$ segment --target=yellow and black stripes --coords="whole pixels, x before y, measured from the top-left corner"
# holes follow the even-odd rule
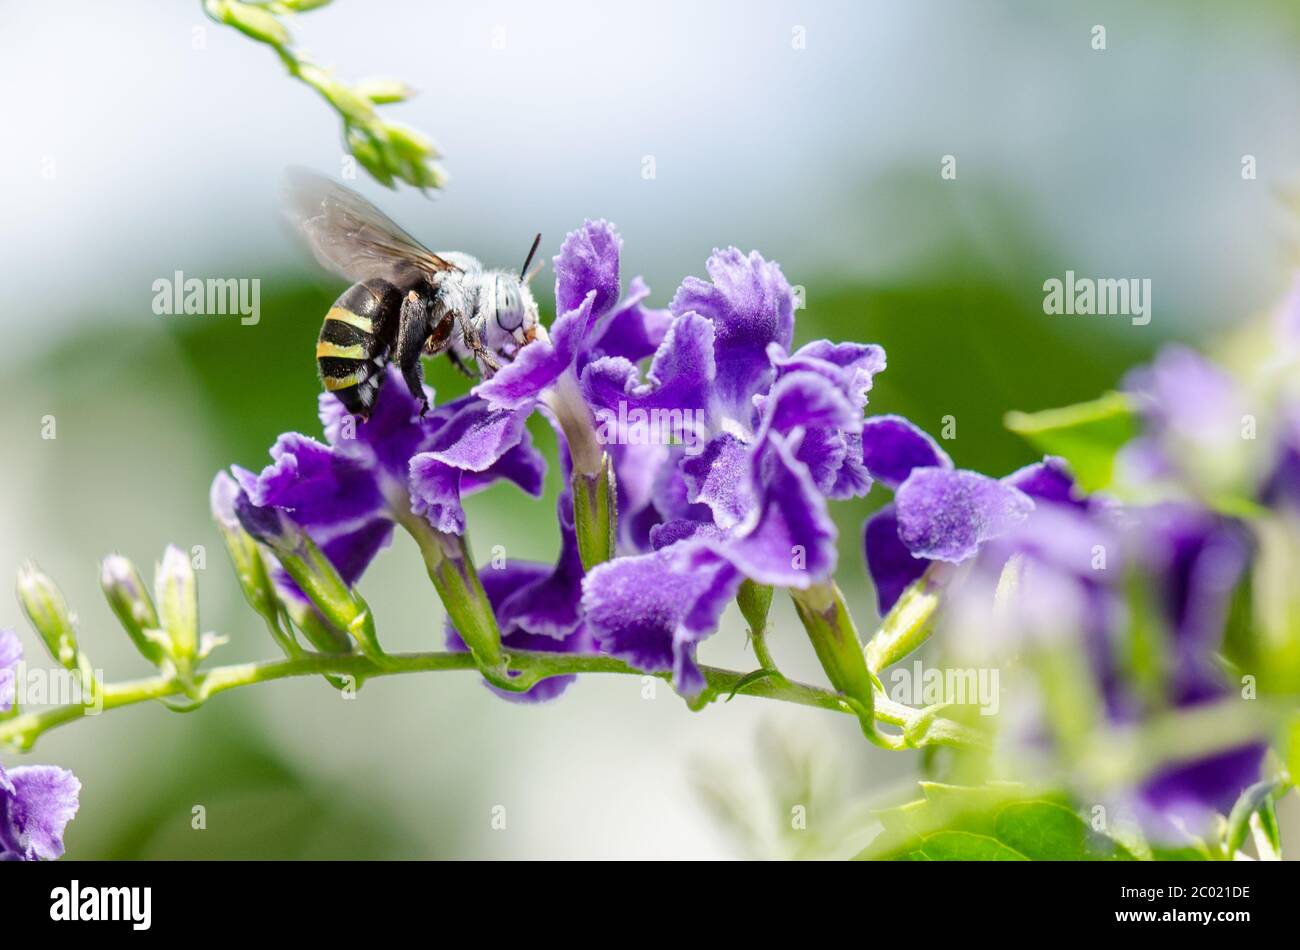
[[[372,280],[354,285],[341,295],[326,315],[317,342],[316,355],[321,378],[325,388],[341,400],[347,409],[356,414],[367,416],[383,377],[381,373],[390,349],[389,337],[396,320],[396,310],[400,306],[401,294],[393,285],[381,280]]]

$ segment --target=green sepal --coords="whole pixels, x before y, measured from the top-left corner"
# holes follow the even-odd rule
[[[868,668],[855,624],[839,589],[833,582],[825,582],[801,591],[792,589],[791,594],[798,615],[832,686],[855,703],[855,710],[863,720],[864,729],[870,727],[874,730],[874,679]]]
[[[427,573],[452,624],[488,680],[507,689],[517,688],[506,676],[499,629],[494,612],[479,578],[465,537],[436,531],[424,518],[413,515],[402,520],[403,525],[417,542],[424,559]]]
[[[746,621],[752,634],[761,636],[765,631],[774,591],[772,585],[762,585],[747,579],[742,582],[736,596],[737,604],[742,615]]]
[[[591,476],[575,470],[572,479],[575,528],[581,562],[586,571],[614,558],[617,528],[617,502],[615,476],[611,458],[606,454],[602,454],[600,471]]]

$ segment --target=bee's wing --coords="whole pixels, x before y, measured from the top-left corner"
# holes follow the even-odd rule
[[[377,278],[398,282],[418,274],[431,278],[436,272],[459,269],[451,263],[426,248],[373,205],[358,194],[321,175],[301,169],[292,169],[286,177],[285,198],[286,216],[304,236],[319,263],[345,279],[356,282]]]

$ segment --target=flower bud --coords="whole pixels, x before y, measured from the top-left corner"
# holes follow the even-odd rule
[[[866,653],[869,669],[879,672],[916,650],[930,635],[933,630],[941,601],[938,586],[933,579],[934,573],[933,569],[905,589],[883,620],[879,628],[867,646]]]
[[[229,554],[238,580],[246,600],[255,611],[272,624],[278,615],[279,603],[264,561],[254,539],[241,525],[235,513],[235,502],[240,490],[233,478],[225,472],[219,472],[213,482],[210,494],[211,510]]]
[[[401,157],[419,161],[431,157],[435,157],[439,154],[431,140],[411,128],[395,123],[385,123],[384,128],[389,142]]]
[[[375,105],[403,102],[413,96],[415,91],[407,84],[399,80],[388,78],[371,78],[362,80],[354,85],[353,91],[367,98]]]
[[[19,570],[17,584],[18,599],[31,624],[41,637],[52,657],[67,669],[76,669],[78,649],[73,621],[62,593],[50,578],[39,570],[34,563],[29,562]]]
[[[216,17],[256,40],[274,45],[281,46],[288,44],[291,39],[287,30],[268,10],[237,0],[220,0],[209,5],[209,10]]]
[[[199,649],[197,582],[189,557],[176,545],[169,545],[165,550],[162,562],[157,567],[155,577],[155,593],[161,625],[168,642],[168,653],[178,666],[192,665]]]
[[[347,137],[348,148],[352,154],[372,176],[388,187],[392,187],[394,180],[392,174],[389,170],[379,149],[369,137],[357,131],[349,131]]]
[[[372,616],[364,600],[350,588],[330,561],[305,531],[282,510],[272,506],[256,506],[242,490],[234,501],[235,514],[242,527],[257,540],[270,548],[280,564],[329,624],[352,635],[367,655],[378,657],[383,655],[376,638]]]
[[[164,655],[155,633],[151,636],[149,631],[158,631],[161,626],[155,606],[142,578],[133,563],[122,555],[112,554],[103,560],[101,568],[101,586],[110,607],[140,653],[153,664],[158,665],[163,661]]]

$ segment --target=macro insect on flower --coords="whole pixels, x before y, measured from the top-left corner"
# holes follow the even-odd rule
[[[622,238],[608,221],[588,221],[567,236],[554,260],[557,319],[544,330],[520,276],[434,269],[417,244],[386,245],[396,228],[349,193],[313,180],[311,203],[326,209],[304,225],[320,258],[361,282],[328,315],[320,350],[327,390],[317,401],[325,440],[285,432],[260,471],[234,466],[212,482],[211,507],[245,595],[286,657],[280,662],[204,668],[224,638],[200,633],[195,574],[181,550],[167,549],[152,599],[134,567],[118,554],[104,561],[102,585],[115,615],[160,675],[115,705],[155,698],[192,710],[219,690],[287,675],[322,675],[338,689],[396,673],[474,669],[498,697],[530,703],[557,699],[585,674],[616,673],[660,676],[696,709],[735,694],[798,702],[853,715],[870,741],[886,749],[948,747],[997,778],[996,800],[1074,808],[1098,798],[1136,814],[1135,830],[1089,839],[1099,857],[1237,853],[1240,831],[1220,834],[1223,814],[1244,799],[1263,809],[1288,781],[1269,772],[1267,750],[1280,706],[1240,704],[1223,653],[1253,669],[1262,659],[1243,650],[1241,588],[1274,535],[1260,532],[1262,505],[1277,505],[1283,536],[1292,524],[1289,441],[1260,465],[1250,499],[1230,505],[1201,485],[1155,504],[1082,488],[1068,459],[1051,454],[998,479],[961,467],[917,424],[869,405],[875,378],[887,368],[882,346],[817,339],[797,345],[793,291],[780,267],[757,252],[721,249],[658,310],[639,278],[622,287]],[[526,427],[535,412],[552,427],[559,463],[553,559],[473,558],[465,498],[500,480],[541,496],[549,467]],[[444,613],[438,652],[390,655],[382,644],[380,618],[357,587],[398,528],[415,540]],[[1008,712],[987,719],[947,699],[918,709],[887,696],[881,675],[933,636],[942,658],[968,658],[1006,672]],[[76,803],[76,779],[54,768],[0,772],[0,842],[11,856],[55,857]],[[1180,470],[1204,472],[1160,407],[1168,390],[1201,391],[1212,374],[1184,357],[1133,377],[1151,424],[1117,469],[1178,482]],[[865,523],[857,570],[872,578],[881,620],[864,640],[843,590],[834,504],[888,494]],[[70,669],[89,666],[66,604],[50,580],[34,573],[20,587],[30,619],[58,663]],[[786,591],[830,688],[791,682],[776,662],[768,611],[776,591]],[[926,840],[966,814],[910,808],[864,854],[889,857],[943,854]],[[696,655],[734,602],[746,621],[758,668],[747,672],[709,668]],[[467,395],[439,402],[420,376],[420,354],[444,348],[478,361],[484,374]],[[0,738],[21,749],[55,721],[35,712],[0,720]],[[1222,733],[1197,728],[1149,747],[1165,721],[1210,714]],[[0,710],[13,701],[14,640],[0,636]],[[375,280],[410,280],[420,305],[406,306]],[[1281,654],[1265,688],[1291,696]],[[670,424],[633,430],[656,412]]]
[[[361,196],[325,178],[300,170],[289,176],[287,211],[322,265],[353,283],[327,312],[315,351],[323,385],[351,412],[367,419],[386,376],[382,368],[391,361],[398,367],[410,395],[426,410],[420,357],[445,354],[467,374],[466,363],[475,363],[481,371],[499,369],[500,362],[534,339],[539,330],[537,306],[527,286],[529,266],[541,240],[538,234],[518,275],[502,270],[485,270],[477,259],[460,252],[432,253]]]

